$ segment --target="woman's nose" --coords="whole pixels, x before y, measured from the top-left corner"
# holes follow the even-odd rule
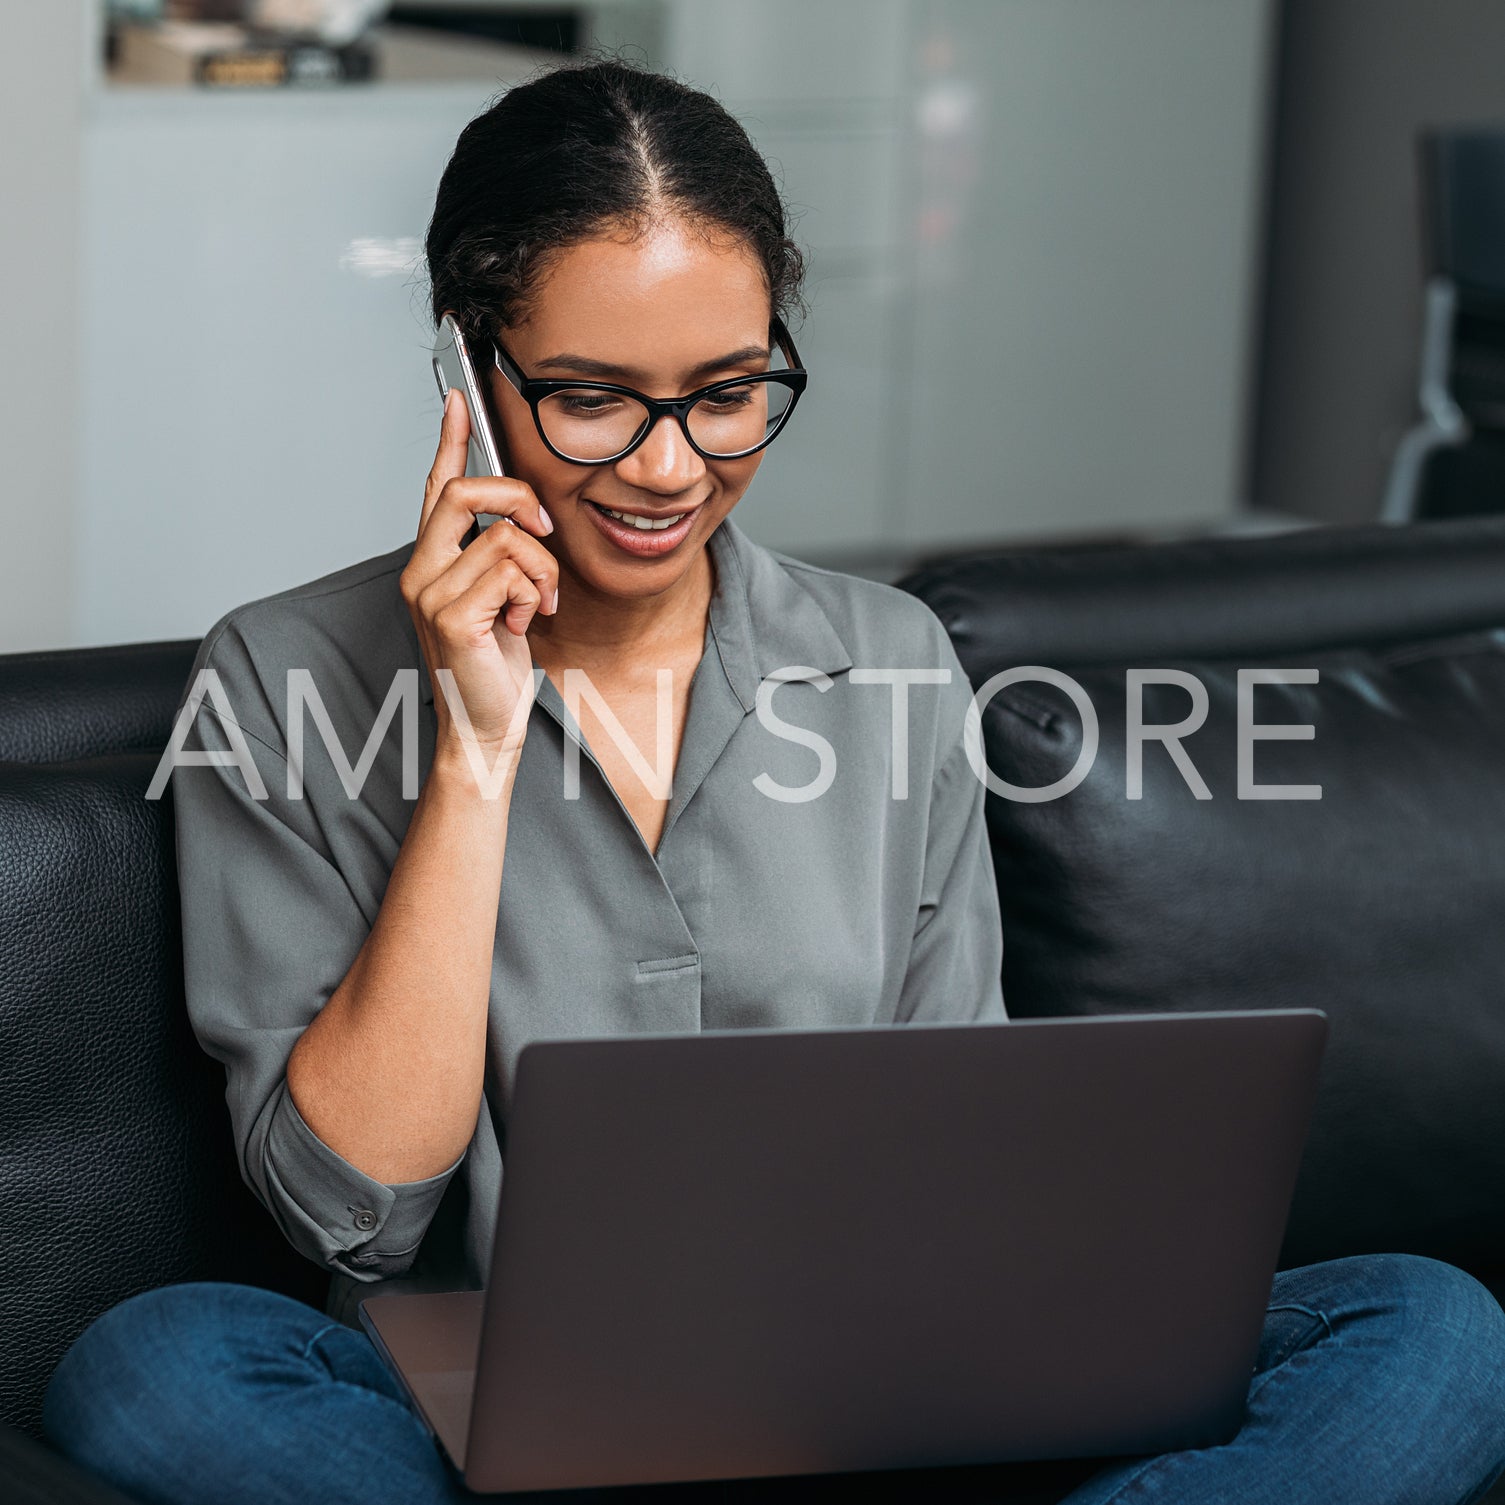
[[[620,478],[629,485],[665,494],[674,494],[688,489],[705,473],[705,462],[689,444],[680,425],[670,415],[663,415],[639,447],[617,464],[616,469]]]

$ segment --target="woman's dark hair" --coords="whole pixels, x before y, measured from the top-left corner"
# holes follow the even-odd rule
[[[486,338],[526,317],[528,299],[551,254],[617,225],[638,232],[668,215],[743,240],[763,266],[775,316],[799,309],[804,256],[787,235],[784,204],[767,166],[741,125],[713,97],[662,75],[614,59],[561,67],[511,90],[464,128],[442,176],[425,243],[434,324],[451,309],[469,339]]]

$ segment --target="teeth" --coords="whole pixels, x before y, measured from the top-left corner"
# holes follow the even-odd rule
[[[627,514],[603,506],[601,510],[611,517],[643,531],[656,531],[672,526],[681,520],[686,514],[678,514],[659,519],[652,519],[647,517]]]

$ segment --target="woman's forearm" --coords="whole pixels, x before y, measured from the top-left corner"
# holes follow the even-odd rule
[[[486,800],[462,755],[440,752],[427,778],[391,874],[375,923],[347,975],[296,1043],[287,1065],[288,1089],[300,1114],[322,1141],[363,1172],[388,1185],[425,1179],[449,1168],[462,1155],[474,1132],[482,1098],[493,953],[515,754],[501,795]]]

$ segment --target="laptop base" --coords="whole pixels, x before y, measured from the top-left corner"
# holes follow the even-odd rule
[[[357,1310],[362,1325],[389,1367],[406,1389],[419,1415],[456,1467],[463,1473],[481,1337],[485,1291],[377,1295],[360,1302]]]

